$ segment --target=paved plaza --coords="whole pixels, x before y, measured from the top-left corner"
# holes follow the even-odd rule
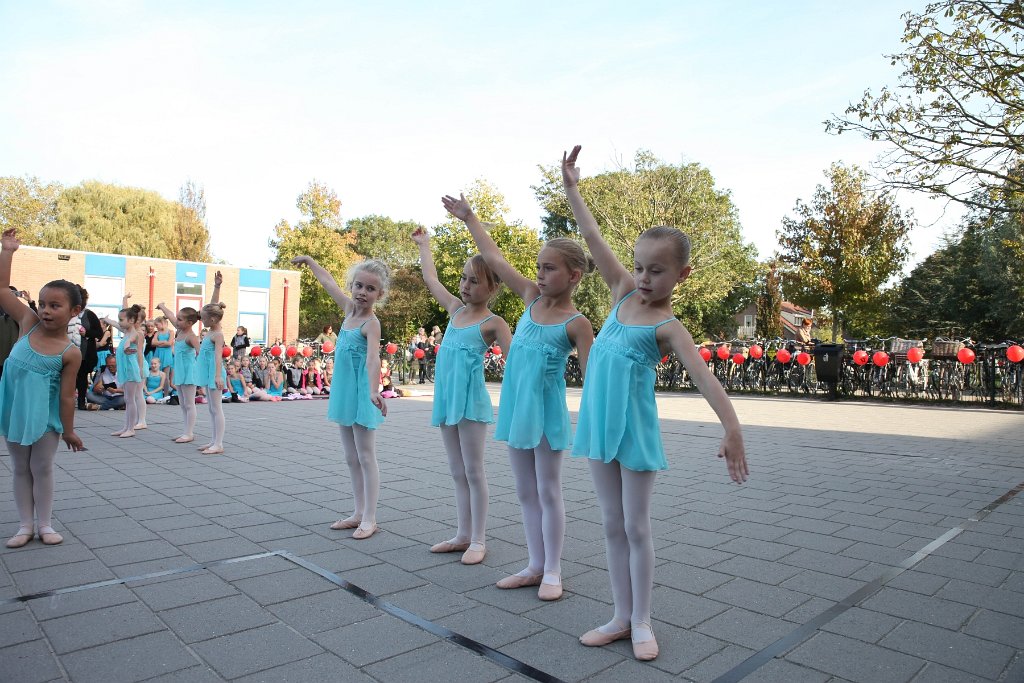
[[[654,626],[662,654],[649,664],[634,661],[628,640],[600,649],[584,648],[576,638],[612,617],[600,519],[586,462],[567,458],[562,476],[568,525],[562,566],[566,595],[557,603],[541,603],[534,589],[498,591],[494,581],[525,566],[525,544],[505,445],[488,441],[487,460],[491,502],[487,560],[480,566],[461,566],[458,555],[431,555],[429,545],[452,536],[455,514],[452,486],[438,430],[429,427],[430,397],[389,400],[390,416],[376,437],[382,477],[378,534],[362,542],[327,526],[350,511],[350,490],[337,427],[325,420],[326,400],[224,406],[228,424],[224,456],[205,456],[169,440],[180,433],[180,410],[170,406],[149,407],[149,429],[132,440],[107,436],[125,417],[122,412],[76,413],[77,430],[90,451],[58,456],[55,526],[67,539],[61,546],[0,550],[0,682],[14,683],[53,681],[466,681],[655,681],[833,683],[1024,681],[1024,491],[1024,415],[1019,412],[741,397],[733,401],[744,427],[752,479],[742,487],[731,484],[716,454],[721,428],[699,394],[662,395],[658,401],[671,470],[659,475],[653,508],[656,555]],[[17,529],[8,456],[0,457],[0,531],[5,539]],[[199,434],[209,434],[207,410],[199,405]],[[578,407],[579,390],[569,390],[570,409]]]

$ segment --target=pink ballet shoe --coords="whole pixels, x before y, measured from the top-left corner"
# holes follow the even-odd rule
[[[516,574],[507,577],[497,582],[496,587],[500,589],[515,589],[525,587],[537,586],[541,584],[543,578],[543,574],[531,575],[524,576]]]
[[[555,601],[560,599],[563,595],[563,589],[560,575],[557,575],[551,574],[558,579],[558,583],[549,583],[542,580],[538,592],[538,598],[543,601]],[[548,578],[546,574],[544,578]]]
[[[128,430],[123,432],[119,434],[119,438],[130,438],[136,436],[136,432],[132,430]]]
[[[461,559],[461,563],[465,565],[473,565],[480,564],[484,559],[486,555],[486,548],[481,544],[477,544],[480,549],[473,549],[471,544],[470,548],[465,551]]]
[[[200,452],[204,455],[208,455],[223,454],[224,452],[224,447],[214,447],[210,447],[205,449]]]
[[[350,518],[339,520],[329,526],[333,530],[345,530],[358,528],[362,520],[355,519],[350,517]]]
[[[133,429],[136,430],[143,430],[148,429],[148,425],[145,423],[140,423],[135,425]]]
[[[451,541],[443,541],[434,545],[430,548],[430,552],[435,553],[440,553],[463,552],[468,550],[470,546],[470,542],[460,543],[455,543]]]
[[[357,540],[364,540],[369,538],[380,528],[375,524],[373,524],[369,527],[364,527],[360,525],[353,534],[352,537]]]
[[[39,531],[40,539],[44,545],[57,545],[63,542],[63,537],[52,528],[53,527],[40,527]]]
[[[604,632],[598,629],[592,629],[579,638],[581,644],[590,647],[603,647],[621,639],[629,638],[631,634],[631,628],[628,626],[621,630],[610,632]]]
[[[642,661],[650,661],[656,658],[659,653],[659,648],[649,624],[643,623],[637,624],[637,629],[642,630],[646,630],[651,632],[651,639],[642,641],[633,640],[632,645],[635,659]]]
[[[34,535],[33,530],[21,527],[15,535],[10,538],[6,543],[6,547],[12,549],[20,548],[28,544],[33,539]]]
[[[173,441],[180,444],[193,442],[195,436],[189,436],[183,435],[173,439]]]

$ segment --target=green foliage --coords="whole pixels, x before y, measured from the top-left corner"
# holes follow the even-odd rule
[[[1019,204],[1001,201],[1004,196],[1024,192],[1024,170],[1018,165],[1024,155],[1024,108],[1021,47],[1024,42],[1024,5],[1018,0],[944,0],[927,4],[923,13],[905,13],[904,52],[890,56],[893,65],[903,69],[897,87],[883,89],[876,95],[867,89],[859,102],[850,105],[843,114],[825,122],[826,129],[837,134],[849,130],[890,145],[878,162],[886,183],[942,196],[975,207],[998,211],[1021,211]]]
[[[887,194],[876,195],[865,190],[866,174],[855,166],[848,168],[837,162],[825,173],[831,187],[818,186],[810,206],[798,199],[795,208],[797,218],[783,217],[783,227],[777,232],[781,249],[779,259],[785,271],[785,294],[790,301],[809,308],[827,307],[833,316],[833,342],[838,337],[840,324],[866,329],[879,319],[882,298],[878,290],[891,278],[899,273],[908,256],[908,234],[914,222],[909,214],[903,215]]]
[[[696,337],[727,329],[732,323],[723,322],[737,311],[724,308],[746,297],[741,286],[753,282],[756,271],[753,245],[744,244],[736,211],[728,192],[717,189],[709,171],[695,163],[675,165],[665,164],[646,151],[636,153],[633,169],[624,168],[583,179],[580,183],[580,191],[598,222],[602,234],[622,262],[631,265],[636,238],[646,229],[660,225],[676,226],[690,236],[692,246],[691,263],[694,272],[674,296],[673,309]],[[546,237],[579,235],[562,188],[560,168],[553,166],[541,169],[544,180],[533,190],[548,214],[544,219]],[[588,287],[582,284],[575,299],[577,306],[599,326],[608,314],[610,297],[601,281]]]
[[[306,218],[293,227],[284,219],[275,226],[274,237],[269,240],[269,246],[276,251],[270,267],[289,269],[294,268],[290,259],[300,255],[310,255],[335,278],[344,289],[346,272],[359,258],[354,249],[355,235],[341,231],[340,209],[341,204],[334,191],[314,181],[298,199],[296,205]],[[343,314],[324,289],[310,272],[302,272],[300,291],[299,334],[304,337],[316,336],[326,324],[337,325]]]
[[[44,229],[51,227],[57,220],[57,201],[62,188],[58,183],[43,183],[37,177],[0,177],[0,230],[17,229],[23,244],[37,244]]]
[[[782,337],[783,331],[781,316],[781,307],[783,299],[781,287],[781,279],[778,269],[779,263],[773,260],[765,265],[765,271],[759,279],[759,290],[756,303],[756,333],[759,338],[772,339]]]
[[[386,263],[394,270],[414,266],[418,261],[418,250],[410,235],[420,226],[413,221],[397,221],[387,216],[371,215],[350,220],[346,224],[346,230],[355,234],[355,251],[364,257],[380,259]]]
[[[207,262],[211,261],[211,254],[209,248],[210,237],[206,217],[205,189],[189,179],[180,189],[174,224],[175,242],[169,246],[174,259]]]
[[[525,276],[532,277],[536,272],[536,261],[541,245],[537,232],[517,222],[508,223],[505,218],[508,211],[503,195],[485,181],[477,179],[465,194],[475,212],[482,222],[490,225],[490,234],[509,263]],[[432,243],[433,256],[440,281],[451,292],[457,293],[460,276],[467,259],[478,252],[469,231],[461,221],[450,217],[447,221],[434,227]],[[500,293],[490,309],[513,326],[525,310],[524,302],[503,286]]]
[[[393,341],[403,349],[419,326],[431,327],[438,318],[438,309],[423,282],[421,273],[417,267],[405,267],[393,272],[389,297],[385,305],[377,310],[377,315],[381,322],[383,342]]]

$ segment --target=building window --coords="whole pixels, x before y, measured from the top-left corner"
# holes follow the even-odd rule
[[[238,326],[245,327],[253,344],[265,344],[267,340],[267,328],[269,297],[269,289],[240,287],[238,295]]]

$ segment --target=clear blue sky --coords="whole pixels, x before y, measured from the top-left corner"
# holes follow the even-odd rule
[[[894,82],[897,74],[882,55],[899,51],[903,11],[923,9],[922,0],[740,2],[373,2],[179,2],[0,0],[0,175],[28,175],[72,185],[88,178],[152,189],[173,200],[186,178],[205,186],[214,255],[238,266],[265,266],[272,254],[266,243],[279,219],[298,220],[295,199],[314,178],[337,190],[344,220],[373,213],[435,225],[445,217],[438,199],[484,177],[505,194],[513,217],[539,228],[541,212],[529,187],[539,181],[538,164],[554,163],[572,143],[585,146],[580,164],[586,176],[628,161],[640,147],[668,162],[693,161],[707,166],[738,207],[744,235],[765,258],[776,248],[775,230],[798,198],[809,199],[831,161],[866,164],[882,149],[849,133],[839,138],[825,134],[822,122],[868,89]],[[931,225],[914,233],[916,260],[928,254],[955,218],[924,197],[904,196],[899,200]]]

